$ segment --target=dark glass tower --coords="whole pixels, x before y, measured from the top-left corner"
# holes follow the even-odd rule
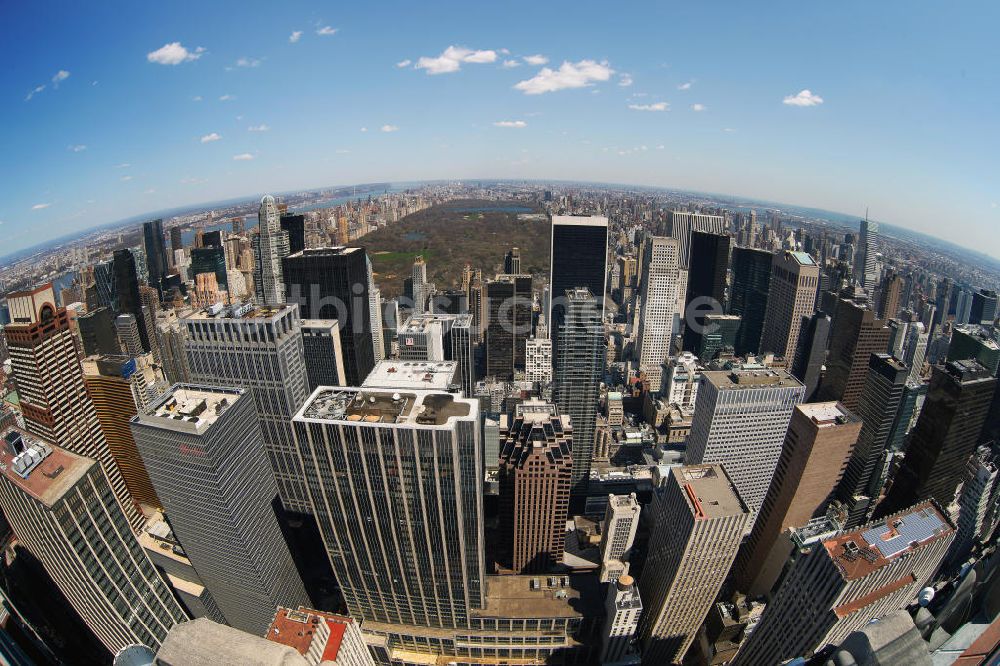
[[[162,279],[168,274],[168,264],[163,230],[162,219],[156,219],[143,223],[143,234],[144,246],[146,254],[150,285],[161,291]]]
[[[806,402],[812,401],[819,386],[826,357],[831,321],[831,317],[823,312],[817,312],[808,318],[804,318],[802,329],[791,373],[806,386]]]
[[[302,319],[336,319],[339,325],[347,385],[360,385],[371,371],[375,363],[369,307],[369,290],[366,252],[363,248],[335,247],[303,250],[283,258],[283,270],[287,302],[299,304]]]
[[[118,297],[118,309],[121,314],[132,314],[135,318],[138,325],[140,340],[144,351],[148,353],[151,349],[149,337],[149,332],[144,324],[146,320],[143,311],[136,266],[135,258],[131,251],[127,249],[115,250],[113,257],[114,274]]]
[[[499,275],[496,280],[486,282],[487,312],[488,316],[486,334],[486,375],[504,379],[512,379],[516,369],[525,369],[525,342],[531,331],[532,293],[532,280],[530,276],[516,275]]]
[[[603,301],[606,288],[608,233],[608,221],[606,217],[592,216],[553,216],[552,221],[549,286],[552,301],[546,321],[550,324],[556,320],[556,309],[561,308],[560,299],[569,289],[586,288],[598,301],[600,321],[603,321]]]
[[[228,283],[224,248],[220,246],[208,245],[201,248],[192,248],[191,253],[190,273],[192,278],[199,274],[208,273],[215,274],[219,289],[228,290]]]
[[[693,230],[691,234],[690,263],[687,282],[685,322],[689,322],[684,332],[684,350],[693,352],[702,345],[702,333],[705,315],[711,313],[722,314],[724,302],[731,241],[731,236]]]
[[[299,252],[305,249],[305,216],[301,214],[283,214],[280,218],[280,228],[288,233],[289,245],[289,253],[292,254]]]
[[[738,247],[732,251],[732,282],[730,292],[729,314],[741,316],[741,323],[735,346],[736,355],[742,355],[758,352],[767,306],[773,255],[763,250]]]

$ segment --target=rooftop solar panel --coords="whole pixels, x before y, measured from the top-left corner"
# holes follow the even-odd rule
[[[878,549],[882,556],[888,558],[895,556],[907,550],[911,543],[924,541],[939,533],[946,526],[938,514],[931,508],[925,508],[919,511],[892,519],[887,523],[869,529],[862,533],[862,538],[872,546]]]

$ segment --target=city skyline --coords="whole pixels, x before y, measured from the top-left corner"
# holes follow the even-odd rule
[[[864,7],[865,15],[798,8],[761,17],[739,7],[718,16],[709,9],[644,6],[638,23],[632,13],[592,22],[554,7],[487,9],[442,5],[420,9],[421,31],[402,30],[415,9],[393,6],[391,24],[358,11],[320,9],[303,5],[236,13],[224,7],[166,13],[151,7],[118,11],[65,9],[57,18],[22,9],[9,17],[13,35],[5,47],[31,64],[3,73],[5,143],[13,164],[0,214],[6,245],[12,252],[39,243],[39,224],[54,238],[153,211],[267,191],[289,191],[332,183],[491,178],[523,178],[613,182],[750,196],[861,216],[869,206],[874,220],[937,236],[999,256],[1000,246],[985,233],[999,217],[990,148],[992,71],[983,68],[996,48],[985,32],[993,6],[955,23],[926,7]],[[842,33],[870,45],[867,51],[843,48]],[[714,49],[695,48],[709,25]],[[629,40],[606,40],[607,35],[628,32]],[[810,29],[818,19],[825,27],[819,37]]]

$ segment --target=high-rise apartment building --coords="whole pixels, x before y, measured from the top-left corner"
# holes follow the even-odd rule
[[[246,388],[250,392],[255,403],[266,450],[284,508],[297,513],[307,513],[311,511],[300,461],[292,430],[291,418],[309,396],[308,381],[298,307],[294,305],[266,306],[257,307],[246,304],[227,308],[217,306],[191,314],[180,322],[186,328],[185,351],[191,381],[197,384]]]
[[[787,251],[773,255],[773,259],[765,320],[758,352],[769,352],[794,358],[804,317],[809,317],[813,313],[819,281],[819,268],[811,256],[803,252]]]
[[[661,374],[660,397],[670,404],[677,404],[683,412],[692,412],[696,404],[698,388],[700,384],[702,368],[698,358],[689,352],[684,352],[669,360]]]
[[[368,622],[427,627],[468,627],[470,609],[483,607],[486,568],[483,547],[483,465],[478,401],[439,391],[400,387],[391,389],[365,388],[318,389],[294,418],[296,433],[308,477],[311,497],[326,549],[351,617]]]
[[[92,402],[87,392],[74,338],[65,308],[56,311],[54,293],[50,284],[32,291],[9,294],[7,299],[14,322],[4,328],[14,378],[19,391],[20,407],[28,431],[76,454],[98,460],[133,529],[139,530],[144,520],[129,492],[117,463],[111,453]]]
[[[605,353],[604,328],[600,318],[601,306],[586,288],[565,291],[564,306],[556,309],[557,320],[553,322],[553,330],[558,332],[554,338],[553,359],[554,400],[561,414],[569,415],[573,428],[573,494],[585,494],[589,480],[597,415],[599,384],[603,376]]]
[[[884,320],[878,319],[870,306],[842,297],[838,302],[831,326],[829,349],[826,364],[826,371],[819,392],[820,399],[828,401],[840,400],[850,411],[856,411],[868,371],[870,355],[884,352],[888,347],[889,330]]]
[[[942,505],[951,504],[969,458],[975,452],[991,403],[997,380],[980,364],[974,360],[951,361],[942,366],[934,366],[926,399],[910,438],[906,454],[884,501],[877,509],[876,515],[884,516],[919,500],[932,498]]]
[[[162,508],[136,445],[129,426],[130,418],[149,407],[150,398],[145,381],[135,359],[127,356],[95,356],[85,358],[83,362],[84,383],[92,401],[109,449],[117,464],[131,497],[139,504],[154,508]]]
[[[550,338],[537,336],[528,338],[525,343],[525,380],[531,382],[548,383],[552,381],[552,342]]]
[[[641,285],[641,298],[642,308],[638,325],[639,369],[644,373],[652,386],[659,386],[661,379],[661,365],[669,356],[673,338],[679,283],[679,246],[676,239],[664,237],[653,237],[647,241],[643,264],[644,268]]]
[[[703,371],[685,457],[686,464],[722,464],[739,492],[740,497],[752,512],[757,512],[766,494],[779,459],[793,410],[804,398],[804,386],[784,370],[754,368],[746,370],[736,365],[731,371]]]
[[[868,374],[860,397],[857,413],[864,424],[837,490],[837,497],[844,509],[844,526],[850,529],[867,522],[880,495],[885,479],[881,472],[885,465],[892,429],[900,409],[907,380],[907,368],[897,359],[885,353],[870,355]]]
[[[680,663],[696,635],[732,565],[737,549],[751,517],[751,513],[721,464],[671,467],[662,495],[655,506],[654,526],[640,585],[644,608],[639,630],[643,646],[643,663],[647,665]]]
[[[372,327],[371,300],[368,257],[364,248],[327,247],[308,249],[286,257],[283,262],[283,272],[289,303],[298,303],[302,318],[307,319],[336,319],[339,325],[341,345],[348,385],[356,385],[361,383],[375,365],[374,342]]]
[[[168,272],[168,265],[162,219],[156,219],[143,223],[143,239],[148,268],[150,285],[158,290],[162,290],[162,281]]]
[[[601,582],[613,582],[627,571],[626,557],[632,547],[638,528],[641,507],[638,503],[636,493],[628,495],[609,495],[600,546],[601,558]]]
[[[828,644],[837,644],[872,620],[908,606],[934,573],[954,538],[954,526],[933,502],[928,501],[852,531],[842,532],[802,548],[795,563],[765,610],[753,633],[746,639],[732,664],[736,666],[756,666],[760,664],[777,664],[796,657],[808,657]]]
[[[283,272],[282,259],[289,255],[289,233],[281,228],[278,204],[273,196],[265,195],[261,200],[258,212],[258,222],[257,233],[253,235],[252,242],[254,258],[254,284],[256,299],[260,305],[278,305],[286,302],[285,282]]]
[[[172,625],[188,619],[139,544],[99,464],[92,459],[77,455],[46,440],[17,429],[9,429],[0,435],[0,507],[21,543],[36,558],[79,616],[112,654],[135,643],[155,648],[163,641]]]
[[[787,559],[792,544],[782,535],[788,528],[805,526],[812,519],[824,514],[832,492],[836,487],[862,427],[862,421],[838,402],[798,404],[793,412],[777,466],[753,529],[741,549],[734,568],[737,587],[752,596],[769,595]]]
[[[559,414],[555,406],[539,401],[529,401],[515,407],[514,414],[502,414],[500,418],[500,451],[499,462],[500,526],[501,542],[508,545],[510,556],[505,565],[516,573],[547,573],[562,562],[573,465],[572,455],[573,431],[568,416]]]
[[[569,290],[585,288],[592,294],[599,308],[598,319],[603,321],[607,274],[608,236],[608,218],[600,216],[553,216],[550,247],[549,293],[552,299],[546,311],[546,321],[552,326],[550,333],[554,336],[559,335],[555,325],[557,311],[565,308],[563,295]],[[553,350],[557,353],[557,340],[553,337]],[[579,427],[574,421],[574,427]]]
[[[341,346],[339,326],[337,320],[326,320],[304,319],[302,323],[303,351],[310,392],[321,386],[339,386],[346,385],[346,374]]]
[[[254,403],[248,391],[187,384],[176,385],[131,420],[132,433],[170,523],[170,527],[205,587],[229,625],[260,636],[266,631],[277,606],[296,606],[309,603],[304,586],[285,542],[274,510],[279,492],[268,462]]]

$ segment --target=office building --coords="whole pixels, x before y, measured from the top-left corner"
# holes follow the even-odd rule
[[[521,274],[521,260],[519,248],[513,247],[505,254],[504,263],[504,273],[510,275],[516,275]]]
[[[157,494],[169,518],[171,529],[228,625],[260,636],[267,630],[277,606],[298,606],[309,601],[274,512],[279,493],[269,463],[256,410],[248,391],[186,384],[176,385],[131,420],[131,428]]]
[[[347,383],[338,322],[334,320],[303,319],[301,328],[303,341],[303,352],[310,392],[321,386],[343,386]]]
[[[694,212],[682,211],[668,211],[666,223],[667,227],[666,235],[677,240],[679,248],[680,266],[685,270],[690,266],[692,238],[693,232],[702,232],[714,234],[724,234],[727,230],[725,217]]]
[[[760,664],[778,664],[797,657],[808,657],[829,644],[835,645],[871,621],[908,606],[934,573],[954,538],[954,527],[934,502],[927,501],[856,530],[841,532],[801,548],[796,561],[765,610],[753,633],[746,639],[732,664],[736,666],[756,666]]]
[[[600,655],[600,663],[618,666],[638,666],[641,661],[638,647],[635,638],[642,612],[642,605],[638,589],[632,576],[624,574],[609,585],[605,602],[605,616],[602,634],[602,647]]]
[[[109,308],[112,312],[117,312],[119,308],[117,284],[116,285],[117,277],[115,269],[115,264],[113,260],[96,263],[93,268],[95,295],[95,305],[98,307],[104,307]]]
[[[284,508],[297,513],[309,513],[311,509],[290,420],[309,395],[299,308],[295,305],[261,306],[245,305],[229,307],[214,306],[183,318],[180,324],[186,328],[185,351],[189,375],[193,383],[215,386],[241,387],[250,391],[256,407],[265,446]]]
[[[310,666],[375,666],[358,624],[348,617],[300,607],[296,610],[289,608],[279,608],[265,636],[269,641],[291,647],[304,657]]]
[[[904,352],[903,359],[909,370],[910,379],[919,380],[922,375],[930,340],[930,334],[926,326],[921,322],[914,322],[908,328],[907,342]]]
[[[740,325],[740,317],[735,315],[719,314],[705,314],[697,321],[686,329],[685,335],[693,340],[692,351],[697,357],[705,362],[712,361],[724,354],[733,355],[737,336]],[[701,328],[701,332],[695,332],[697,328]]]
[[[370,259],[366,255],[365,259],[366,263],[370,328],[372,335],[373,357],[376,363],[386,358],[385,343],[383,336],[383,327],[381,301],[382,303],[381,292],[374,282],[374,276]]]
[[[116,318],[114,324],[119,345],[118,353],[123,353],[134,358],[144,355],[144,351],[139,333],[139,325],[135,317],[131,314],[122,314]]]
[[[375,365],[369,286],[369,264],[364,248],[327,247],[303,250],[284,259],[283,268],[289,303],[298,303],[302,318],[307,319],[336,319],[339,326],[347,380],[350,385],[360,384]]]
[[[424,627],[468,627],[470,609],[483,606],[486,568],[483,547],[483,465],[478,401],[433,389],[334,388],[317,390],[293,419],[324,544],[351,617],[363,622]]]
[[[151,349],[149,336],[150,332],[146,326],[146,318],[143,310],[140,292],[136,258],[134,252],[128,249],[121,249],[114,252],[113,264],[118,301],[117,311],[121,314],[130,314],[135,318],[143,351],[148,353]]]
[[[150,285],[158,290],[162,290],[162,281],[168,272],[168,265],[162,219],[156,219],[143,223],[143,239]]]
[[[685,455],[686,464],[723,464],[743,501],[753,513],[759,509],[767,491],[779,459],[793,410],[804,398],[804,386],[784,370],[735,367],[730,371],[703,371]]]
[[[427,280],[427,269],[426,264],[422,255],[416,255],[411,271],[411,278],[413,305],[412,310],[414,314],[422,314],[427,310],[428,300],[430,296],[429,287]]]
[[[0,435],[0,509],[22,545],[38,560],[70,605],[112,655],[134,643],[157,648],[173,625],[188,619],[136,540],[130,524],[108,484],[108,480],[97,461],[76,454],[20,429],[9,429]]]
[[[765,319],[758,352],[771,352],[793,358],[797,347],[803,319],[812,315],[819,281],[819,268],[808,253],[787,251],[773,255],[772,266]]]
[[[600,546],[601,558],[601,582],[613,582],[627,572],[627,556],[634,542],[638,527],[641,508],[634,492],[629,495],[609,495]]]
[[[828,342],[832,320],[830,316],[823,312],[817,312],[804,320],[797,349],[792,367],[792,374],[806,386],[806,401],[811,401],[816,395],[822,381],[827,355]]]
[[[696,635],[732,565],[738,546],[751,519],[751,513],[721,464],[672,467],[661,495],[655,506],[654,524],[640,586],[644,609],[639,630],[643,647],[643,665],[680,663]]]
[[[552,381],[552,340],[546,336],[528,338],[525,343],[525,380],[530,382],[547,384]]]
[[[860,222],[860,233],[857,258],[855,266],[855,273],[860,284],[868,290],[874,290],[878,277],[876,269],[878,246],[879,223],[866,219]]]
[[[13,376],[19,391],[20,407],[27,430],[37,436],[53,442],[72,453],[97,460],[108,477],[112,489],[133,529],[138,530],[143,522],[142,516],[130,495],[117,463],[111,453],[92,402],[87,392],[73,334],[70,330],[67,312],[63,309],[56,310],[53,290],[50,284],[34,290],[9,294],[7,298],[14,322],[4,328]]]
[[[475,361],[471,336],[472,316],[467,314],[458,315],[426,313],[421,315],[413,315],[397,332],[399,358],[403,360],[444,361],[455,361],[458,365],[458,384],[466,397],[470,397],[474,394],[475,376]]]
[[[1000,451],[995,444],[979,447],[968,462],[960,491],[956,499],[959,509],[956,521],[956,537],[947,558],[950,565],[958,564],[967,559],[974,545],[986,542],[991,536],[999,518],[997,501],[1000,486],[997,482]]]
[[[599,309],[598,320],[603,322],[604,308],[604,297],[606,292],[608,241],[608,218],[599,216],[552,216],[550,252],[549,292],[552,299],[545,311],[545,320],[552,327],[550,333],[554,336],[558,335],[555,325],[557,311],[565,308],[563,297],[568,290],[586,288],[594,297]],[[553,350],[557,353],[557,340],[553,339]]]
[[[852,529],[868,521],[879,497],[885,481],[882,471],[886,466],[893,427],[897,420],[907,382],[907,372],[905,366],[897,359],[885,353],[870,355],[868,372],[860,399],[857,413],[864,423],[837,492],[837,498],[843,508],[843,520],[845,527]]]
[[[289,244],[289,254],[294,254],[305,249],[305,216],[302,214],[296,214],[282,213],[280,216],[280,228],[288,234]]]
[[[960,325],[953,328],[951,339],[947,355],[947,361],[974,359],[986,368],[992,375],[997,375],[1000,368],[1000,345],[994,337],[994,328],[976,325]]]
[[[675,331],[674,326],[678,298],[680,249],[676,238],[654,237],[647,241],[643,263],[644,271],[641,284],[641,300],[642,306],[638,328],[637,342],[640,371],[644,373],[652,386],[659,386],[661,379],[661,364],[669,357]]]
[[[876,516],[884,516],[921,499],[932,498],[942,505],[951,504],[969,458],[975,452],[993,397],[996,380],[984,367],[974,360],[960,360],[933,367],[926,399],[910,438],[902,464],[883,502],[878,506]]]
[[[499,490],[500,498],[500,541],[510,549],[509,559],[503,564],[516,573],[547,573],[562,562],[573,466],[573,430],[568,416],[559,414],[555,406],[539,401],[529,401],[515,407],[514,414],[501,414],[500,421]]]
[[[997,292],[985,289],[980,289],[972,294],[972,299],[969,319],[969,323],[992,326],[997,317]]]
[[[173,309],[163,313],[156,323],[156,333],[161,351],[163,373],[168,383],[187,383],[191,380],[185,349],[186,329],[177,318],[177,314]]]
[[[826,370],[819,392],[820,400],[842,402],[848,410],[856,411],[868,371],[871,354],[883,353],[888,347],[889,330],[884,321],[877,318],[872,309],[851,299],[840,298],[831,325],[829,351],[826,362]]]
[[[878,319],[883,320],[887,320],[896,317],[899,311],[904,282],[903,278],[899,274],[895,274],[884,281],[881,289],[878,303],[877,314]]]
[[[565,306],[555,309],[558,319],[553,322],[553,330],[558,332],[554,340],[553,359],[554,400],[561,414],[569,415],[573,428],[573,494],[583,494],[587,490],[594,447],[594,432],[596,424],[599,387],[604,372],[605,346],[603,324],[600,318],[601,306],[586,288],[566,291],[564,299]]]
[[[486,376],[502,379],[513,379],[515,371],[525,369],[525,343],[531,334],[532,310],[532,277],[523,275],[498,275],[495,280],[486,281],[484,295],[486,315],[485,322]]]
[[[95,356],[84,358],[83,365],[84,383],[94,406],[101,429],[105,436],[110,453],[116,462],[129,492],[134,501],[151,508],[162,508],[136,445],[129,426],[130,418],[149,407],[150,399],[145,380],[134,358],[119,356]]]
[[[192,248],[190,252],[190,276],[196,281],[200,275],[210,275],[214,276],[218,290],[229,291],[227,268],[224,247],[208,246],[201,248]]]
[[[684,343],[684,350],[696,352],[701,346],[705,327],[704,318],[707,314],[722,315],[725,311],[724,306],[726,293],[730,254],[731,239],[730,235],[693,231],[691,235],[690,260],[687,280]],[[698,353],[700,358],[707,360],[711,358]]]
[[[788,528],[805,526],[814,518],[824,515],[832,493],[837,486],[862,427],[861,420],[837,402],[798,404],[793,412],[777,466],[753,529],[740,550],[734,569],[737,588],[753,597],[769,594],[778,578],[793,546],[784,534]]]
[[[110,354],[117,354],[122,351],[116,333],[113,312],[107,307],[100,307],[88,312],[78,315],[76,321],[83,347],[84,356]]]
[[[282,260],[289,255],[289,233],[281,228],[278,204],[272,195],[264,195],[259,206],[257,231],[252,238],[252,246],[254,258],[254,284],[256,300],[262,306],[279,304],[287,302]],[[306,314],[310,318],[321,318],[319,314]]]
[[[662,373],[662,378],[660,388],[660,396],[669,404],[676,404],[683,412],[690,412],[694,410],[696,403],[698,388],[701,378],[702,367],[697,357],[689,352],[684,352],[679,355],[668,360]]]
[[[760,352],[760,337],[764,330],[764,318],[767,313],[768,292],[771,288],[771,266],[774,262],[774,255],[768,252],[747,247],[735,247],[733,251],[733,279],[729,291],[729,313],[740,316],[740,330],[736,337],[736,355],[741,356]]]

